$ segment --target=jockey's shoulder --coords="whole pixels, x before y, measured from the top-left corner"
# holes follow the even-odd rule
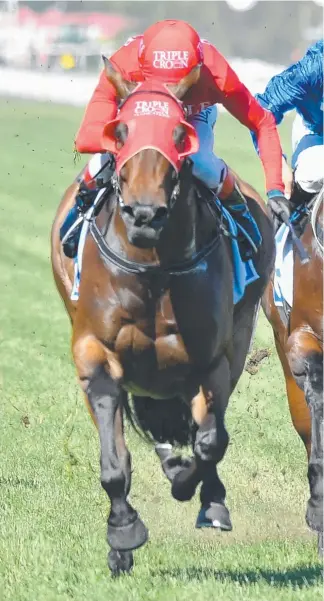
[[[204,64],[214,75],[221,74],[230,66],[228,61],[224,55],[218,50],[214,44],[205,39],[201,39],[202,46],[204,58]]]
[[[124,77],[129,76],[133,73],[137,73],[139,69],[138,60],[138,56],[140,44],[143,38],[143,35],[137,35],[128,38],[124,44],[110,57],[110,59],[114,66],[121,72]]]
[[[313,54],[317,56],[322,57],[323,53],[323,46],[324,44],[323,39],[317,41],[308,48],[306,52],[306,56],[308,54]]]
[[[314,71],[323,73],[323,40],[320,40],[309,46],[302,58],[296,65],[310,74],[314,73]]]

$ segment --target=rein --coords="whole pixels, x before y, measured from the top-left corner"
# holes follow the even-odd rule
[[[315,240],[322,253],[324,252],[324,248],[323,244],[320,240],[317,233],[316,222],[318,214],[320,210],[320,207],[323,201],[324,193],[324,186],[321,191],[319,193],[314,202],[314,205],[312,209],[311,216],[311,224],[314,237]]]

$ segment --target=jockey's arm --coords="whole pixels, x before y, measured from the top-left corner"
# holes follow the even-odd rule
[[[280,73],[271,78],[263,93],[261,94],[256,94],[256,98],[261,105],[266,109],[271,112],[275,119],[276,124],[280,124],[286,112],[296,109],[297,105],[302,106],[313,89],[318,86],[323,87],[322,62],[322,53],[323,47],[322,42],[317,42],[309,48],[301,60],[294,63]],[[256,138],[252,131],[252,138],[256,149],[258,152],[258,146]]]
[[[323,87],[323,73],[322,60],[323,42],[317,42],[309,48],[301,60],[294,63],[286,69],[272,78],[269,82],[263,94],[257,94],[256,97],[262,106],[271,111],[275,118],[277,124],[280,123],[285,113],[296,108],[297,105],[302,103],[316,86]]]
[[[77,151],[81,153],[93,153],[104,152],[105,150],[102,146],[102,134],[104,127],[108,121],[115,118],[117,111],[117,102],[115,89],[107,79],[104,70],[100,76],[98,84],[91,98],[87,107],[80,127],[75,139],[75,146]]]
[[[251,131],[255,133],[257,140],[260,153],[260,157],[263,164],[266,181],[266,187],[268,195],[284,193],[284,185],[282,179],[282,157],[280,141],[276,126],[275,120],[272,114],[261,106],[241,81],[225,59],[216,49],[212,47],[213,53],[213,73],[215,84],[220,92],[222,105],[244,125]]]
[[[91,153],[106,152],[102,145],[102,135],[104,127],[107,122],[115,118],[117,113],[117,101],[115,88],[108,80],[103,70],[100,76],[98,84],[91,98],[87,107],[79,130],[76,136],[75,143],[76,149],[81,153]],[[117,70],[127,79],[127,72],[138,69],[138,61],[137,63],[139,36],[130,39],[110,57],[110,61]]]

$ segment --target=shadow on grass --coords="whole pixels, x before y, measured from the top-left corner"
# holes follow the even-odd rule
[[[312,567],[307,567],[302,565],[298,565],[294,568],[286,571],[266,570],[265,569],[241,571],[237,570],[219,570],[211,568],[201,568],[194,566],[190,566],[185,568],[163,569],[153,573],[164,578],[169,577],[178,579],[182,581],[201,581],[212,578],[219,581],[229,581],[237,583],[241,585],[249,585],[257,583],[265,582],[272,586],[280,588],[289,587],[296,587],[301,588],[319,584],[322,579],[322,569],[320,565]]]

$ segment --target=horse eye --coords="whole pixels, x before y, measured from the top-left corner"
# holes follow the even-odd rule
[[[186,136],[186,131],[182,125],[178,125],[175,129],[173,133],[173,138],[175,145],[179,152],[183,150]]]
[[[127,181],[127,176],[125,168],[122,168],[120,172],[119,178],[121,183],[126,183]]]
[[[116,128],[115,131],[115,136],[117,143],[116,145],[118,150],[119,149],[124,145],[128,135],[128,128],[126,124],[124,123],[119,123]]]

